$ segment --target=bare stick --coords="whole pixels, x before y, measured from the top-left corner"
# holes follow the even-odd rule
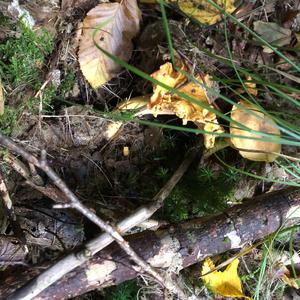
[[[16,157],[10,153],[4,153],[6,154],[2,156],[3,161],[6,163],[13,169],[23,177],[26,179],[26,184],[35,189],[46,196],[47,197],[51,199],[55,202],[61,203],[65,203],[69,201],[68,200],[64,194],[56,187],[51,184],[52,183],[48,183],[44,186],[40,184],[42,184],[42,180],[40,176],[39,175],[35,176],[35,174],[30,174],[30,171],[28,167]]]
[[[34,165],[44,171],[53,182],[67,197],[71,206],[81,213],[91,221],[98,225],[103,230],[110,235],[141,269],[140,271],[144,271],[152,276],[163,286],[170,290],[173,294],[177,294],[180,299],[187,299],[187,297],[183,291],[174,283],[170,280],[166,280],[137,254],[131,247],[128,242],[124,239],[118,231],[110,225],[106,223],[100,218],[81,203],[75,195],[59,177],[50,166],[46,163],[46,154],[43,150],[42,152],[40,161],[35,157],[16,144],[11,140],[0,133],[0,144],[15,152]],[[35,281],[26,285],[10,296],[10,299],[31,299],[37,295],[43,290],[57,280],[57,278],[52,278],[43,284],[39,281],[38,286]],[[91,253],[84,252],[86,257],[91,257]],[[60,266],[60,269],[64,269],[65,266]]]

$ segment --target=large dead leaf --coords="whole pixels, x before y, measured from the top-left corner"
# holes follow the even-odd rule
[[[148,107],[150,109],[154,116],[156,116],[165,112],[168,114],[172,112],[183,120],[183,125],[186,125],[188,121],[194,122],[200,129],[203,129],[209,132],[223,132],[223,128],[219,125],[215,114],[199,105],[186,100],[178,95],[170,93],[169,91],[158,85],[155,85],[153,89],[154,93],[151,98]],[[208,105],[210,105],[205,88],[201,84],[205,85],[212,88],[215,84],[208,75],[195,77],[196,82],[188,82],[188,80],[181,72],[175,71],[170,63],[163,64],[158,71],[154,72],[151,76],[157,80],[197,100],[201,103]],[[210,148],[214,147],[215,135],[205,133],[204,138],[205,147]],[[184,66],[180,69],[184,70]]]
[[[187,15],[197,20],[201,23],[208,25],[212,25],[216,23],[222,19],[222,13],[216,8],[212,5],[206,0],[178,0],[177,2],[180,9]],[[214,2],[223,8],[226,12],[231,13],[237,8],[234,5],[235,0],[214,0]],[[167,2],[172,2],[171,0]]]
[[[271,22],[256,21],[253,23],[254,27],[254,31],[255,31],[266,41],[274,46],[279,47],[284,46],[290,44],[291,38],[291,30],[282,27],[275,23]],[[264,52],[272,52],[273,50],[266,46],[263,46],[264,50]]]
[[[254,130],[274,135],[280,137],[280,132],[273,120],[262,112],[259,107],[241,100],[238,106],[234,105],[231,112],[231,118],[235,121],[242,124],[250,129],[247,130],[244,129],[232,122],[230,125],[230,133],[242,137],[232,137],[231,140],[232,144],[237,148],[242,156],[250,160],[271,162],[276,159],[281,151],[281,145],[277,143],[265,141],[263,136],[258,133],[250,132]],[[249,137],[255,138],[259,138],[259,140],[249,139]]]
[[[207,286],[215,293],[225,297],[234,297],[240,298],[242,297],[246,299],[252,299],[246,296],[245,296],[242,290],[241,280],[240,279],[237,272],[239,261],[238,259],[233,260],[233,262],[227,266],[227,267],[223,272],[215,270],[216,271],[211,271],[216,268],[210,258],[209,258],[204,261],[202,269],[202,275],[203,275],[202,279]],[[205,275],[206,273],[210,274]]]
[[[131,40],[139,32],[139,25],[141,18],[141,13],[137,5],[137,0],[123,0],[119,3],[102,3],[89,11],[83,22],[83,30],[79,48],[79,55],[78,55],[81,71],[93,88],[98,88],[117,75],[122,68],[97,48],[94,42],[93,35],[95,32],[95,41],[101,48],[127,62],[131,56],[133,46]]]

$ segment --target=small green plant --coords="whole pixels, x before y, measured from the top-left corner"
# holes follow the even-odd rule
[[[60,96],[64,96],[64,94],[72,89],[74,85],[76,79],[76,75],[74,71],[70,70],[65,74],[64,78],[61,83],[59,87],[59,93],[62,95]]]
[[[228,169],[226,168],[223,173],[224,175],[224,182],[232,183],[236,182],[240,179],[241,175],[240,174],[237,170],[233,169]]]
[[[212,181],[215,176],[215,174],[213,170],[211,168],[207,167],[203,167],[199,168],[199,169],[197,173],[197,176],[199,176],[199,178],[203,178],[203,180],[208,182]]]
[[[168,168],[162,167],[163,166],[159,167],[156,173],[156,176],[162,179],[166,179],[168,176],[169,171]]]
[[[172,148],[174,149],[176,142],[175,143],[176,138],[174,134],[170,133],[165,133],[162,137],[160,143],[161,148],[164,150],[168,149],[172,149]]]
[[[10,134],[14,126],[16,125],[17,121],[17,117],[19,113],[18,109],[17,109],[10,107],[6,107],[4,111],[4,113],[0,118],[0,125],[1,131],[5,134]]]
[[[232,191],[240,176],[233,175],[226,169],[216,174],[211,168],[207,167],[202,168],[189,172],[175,188],[168,198],[166,200],[163,213],[170,221],[177,222],[196,217],[219,212],[225,209],[227,205],[227,202],[233,198]]]
[[[163,213],[164,217],[167,217],[170,221],[175,222],[180,222],[188,219],[190,214],[188,206],[189,204],[185,189],[183,189],[179,184],[173,191],[171,194],[166,200]]]
[[[137,295],[139,288],[135,280],[131,280],[131,281],[126,282],[112,288],[109,288],[107,292],[104,297],[105,300],[133,300],[137,299]]]

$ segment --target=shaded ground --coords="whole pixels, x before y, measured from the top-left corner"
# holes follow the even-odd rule
[[[170,222],[177,222],[196,217],[215,213],[244,199],[274,189],[280,188],[282,184],[274,184],[242,175],[238,170],[274,179],[294,179],[286,170],[275,164],[271,165],[245,161],[232,149],[221,150],[217,156],[201,160],[203,139],[200,135],[148,126],[131,122],[125,122],[114,137],[110,139],[107,130],[115,123],[104,114],[114,109],[125,98],[152,93],[152,84],[125,70],[104,87],[96,91],[92,90],[81,74],[77,63],[78,24],[97,1],[43,1],[37,0],[21,3],[30,13],[35,21],[34,32],[21,24],[13,13],[6,11],[3,4],[3,13],[0,17],[0,73],[5,93],[5,109],[0,121],[1,130],[20,142],[30,151],[37,154],[43,149],[47,150],[51,164],[82,201],[104,218],[111,221],[119,220],[141,205],[148,203],[171,175],[191,147],[199,148],[199,158],[167,200],[164,207],[155,217]],[[174,49],[186,61],[193,72],[209,73],[219,81],[221,93],[238,102],[238,96],[231,90],[242,87],[230,60],[254,74],[259,73],[266,82],[272,81],[298,89],[300,83],[269,68],[275,68],[283,72],[289,72],[289,67],[274,52],[266,53],[258,42],[233,22],[220,22],[214,26],[201,26],[196,22],[190,21],[177,9],[171,8],[167,9]],[[135,50],[130,63],[150,74],[170,58],[158,5],[141,5],[143,16],[142,31],[135,41]],[[251,29],[255,20],[274,22],[292,30],[291,43],[283,49],[287,57],[296,61],[299,57],[295,33],[300,31],[299,2],[289,1],[283,4],[279,1],[254,1],[241,4],[234,15]],[[32,211],[43,211],[51,206],[52,202],[23,184],[22,180],[5,165],[3,165],[12,197],[25,228],[33,234],[42,232],[38,227],[40,216],[35,223]],[[49,243],[47,249],[38,241],[30,246],[27,263],[36,263],[56,258],[67,248],[71,249],[97,233],[97,229],[77,215],[71,215],[71,221],[79,226],[79,235],[69,233],[71,240]],[[259,103],[297,126],[299,122],[297,109],[270,91],[263,83],[256,88],[260,91]],[[148,286],[140,279],[136,282],[129,282],[116,289],[93,293],[80,299],[133,299],[140,288],[143,295],[151,294],[156,287],[150,282]],[[262,250],[255,250],[246,257],[242,268],[248,293],[253,293],[256,280],[254,278],[262,256]],[[203,295],[209,296],[198,279],[199,265],[183,274],[190,283],[203,289]],[[216,99],[214,106],[227,114],[232,107],[220,99]],[[182,122],[174,117],[159,117],[161,123],[180,126]],[[285,155],[298,155],[297,149],[285,145],[284,151]],[[5,223],[0,234],[10,234],[13,230]],[[279,289],[275,284],[271,288],[282,294],[283,288]],[[145,120],[152,121],[154,117],[146,116]],[[130,154],[123,153],[127,146]],[[223,161],[235,169],[227,168]],[[51,238],[42,236],[44,242]],[[299,100],[299,94],[293,95],[287,92]],[[42,208],[36,207],[36,200]],[[62,219],[54,215],[53,219]],[[49,229],[50,225],[43,225]]]

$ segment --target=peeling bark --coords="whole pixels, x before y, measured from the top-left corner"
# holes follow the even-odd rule
[[[144,259],[154,267],[158,267],[177,272],[208,257],[222,253],[232,249],[238,249],[249,243],[262,239],[279,229],[292,226],[300,222],[300,190],[289,189],[267,194],[249,200],[243,204],[234,206],[223,213],[205,220],[201,219],[196,219],[182,224],[176,225],[154,232],[147,231],[129,236],[127,239],[134,250]],[[65,299],[77,296],[92,290],[120,284],[122,282],[136,277],[139,273],[138,267],[134,267],[126,254],[119,248],[117,244],[113,243],[98,254],[87,263],[79,267],[41,293],[36,299]],[[28,280],[39,273],[39,269],[31,269],[2,281],[0,288],[1,299],[8,299],[9,294]]]

